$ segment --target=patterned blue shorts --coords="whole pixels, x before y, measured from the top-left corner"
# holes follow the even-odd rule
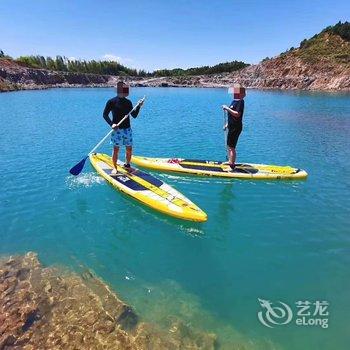
[[[124,146],[132,146],[133,142],[132,136],[132,132],[131,128],[121,129],[117,128],[119,129],[113,131],[111,135],[111,142],[114,146],[119,147],[123,145]]]

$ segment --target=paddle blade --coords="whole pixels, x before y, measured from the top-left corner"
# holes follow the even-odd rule
[[[83,159],[73,167],[69,170],[70,173],[75,176],[79,175],[83,169],[85,164],[86,160],[88,157],[86,157]]]

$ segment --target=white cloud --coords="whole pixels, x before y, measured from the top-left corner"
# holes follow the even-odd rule
[[[69,61],[75,61],[79,60],[74,57],[65,57],[64,55],[63,60],[66,65],[68,62]]]
[[[117,62],[131,68],[138,69],[135,64],[135,62],[133,59],[129,58],[125,58],[111,54],[106,54],[101,57],[101,60],[109,61],[113,62]]]
[[[102,56],[101,59],[104,60],[113,62],[117,62],[121,63],[122,62],[122,58],[118,56],[111,54],[106,54]]]

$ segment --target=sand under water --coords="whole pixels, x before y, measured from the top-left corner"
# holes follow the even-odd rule
[[[37,254],[30,252],[22,256],[4,258],[0,260],[0,349],[180,349],[216,349],[216,335],[201,332],[191,328],[174,318],[170,323],[168,331],[161,330],[154,325],[140,321],[138,316],[129,305],[125,304],[106,284],[92,273],[87,271],[81,275],[56,267],[43,267],[38,259]]]

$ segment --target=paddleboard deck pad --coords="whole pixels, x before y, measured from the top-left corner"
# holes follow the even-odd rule
[[[218,161],[212,161],[191,159],[171,158],[154,158],[138,156],[132,156],[132,162],[141,167],[158,171],[173,172],[190,175],[207,176],[229,178],[252,179],[272,180],[277,179],[305,179],[308,175],[306,171],[301,169],[295,168],[288,166],[283,166],[259,164],[245,163],[236,164],[235,168],[232,170],[230,166],[226,163]]]
[[[130,168],[126,170],[123,166],[118,165],[118,174],[111,173],[114,168],[111,157],[105,154],[95,153],[89,156],[90,162],[97,172],[115,188],[147,206],[165,214],[181,219],[199,222],[203,222],[207,220],[207,214],[182,194],[159,179],[151,175],[134,168]]]

